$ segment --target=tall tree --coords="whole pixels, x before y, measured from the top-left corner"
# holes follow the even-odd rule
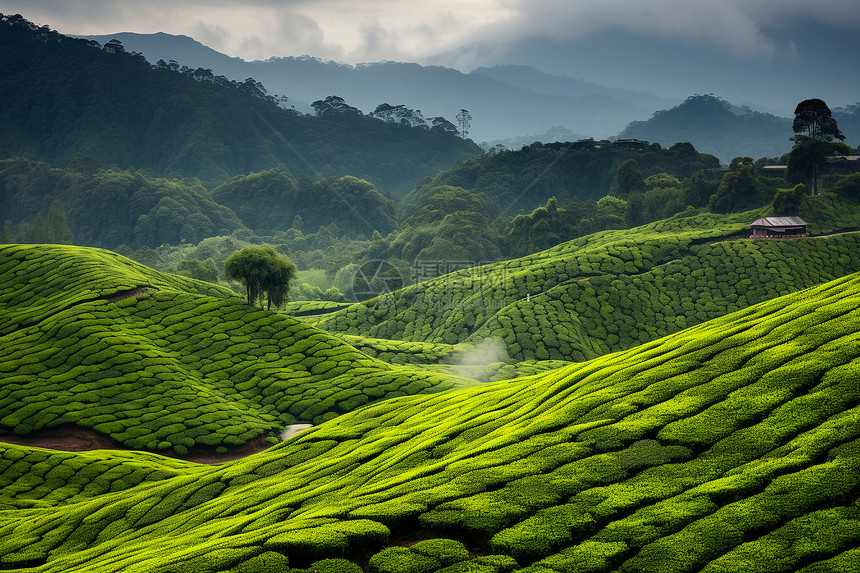
[[[252,305],[265,294],[267,295],[267,308],[271,310],[272,304],[278,309],[286,300],[290,283],[296,275],[296,266],[287,258],[281,255],[270,246],[251,246],[235,252],[226,259],[224,269],[228,278],[238,280],[245,286],[248,305]]]
[[[828,153],[832,151],[832,145],[828,144],[835,139],[842,141],[846,138],[840,130],[827,104],[822,99],[809,99],[801,102],[796,106],[793,127],[795,136],[791,139],[795,142],[789,160],[789,175],[796,179],[802,178],[811,183],[812,195],[818,195],[818,182],[820,166],[825,160]]]
[[[456,119],[460,128],[461,137],[465,139],[469,132],[471,125],[472,117],[468,110],[462,108],[458,113],[455,119]]]
[[[837,139],[844,141],[845,137],[840,130],[827,104],[822,99],[808,99],[799,103],[795,110],[795,117],[793,123],[793,131],[798,135],[802,134],[809,138],[830,141]]]
[[[759,171],[751,157],[735,157],[730,164],[729,171],[723,175],[715,193],[711,196],[708,204],[711,211],[721,213],[740,212],[758,207],[766,203],[765,194],[765,186],[759,175]]]

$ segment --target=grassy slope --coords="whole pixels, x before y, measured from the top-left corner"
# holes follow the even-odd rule
[[[58,455],[17,446],[3,448],[2,506],[45,506],[0,512],[0,561],[6,569],[30,564],[34,571],[253,571],[288,560],[297,568],[325,558],[345,557],[376,571],[502,572],[697,571],[848,571],[860,566],[860,275],[855,275],[779,298],[628,350],[536,376],[425,396],[401,397],[347,413],[260,454],[214,468],[160,467],[159,479],[105,493],[102,485],[52,499],[42,482],[94,464],[79,455]],[[345,561],[318,562],[317,571],[358,571]],[[115,475],[128,474],[135,457],[118,460]],[[425,539],[407,548],[402,541]],[[151,456],[135,463],[154,464]]]
[[[860,260],[854,255],[860,247],[860,234],[784,241],[753,241],[742,236],[749,233],[749,223],[761,213],[754,213],[676,217],[627,231],[606,231],[563,244],[531,256],[446,275],[317,319],[322,327],[330,331],[376,338],[455,344],[463,342],[478,343],[488,339],[502,340],[512,360],[586,360],[609,352],[625,349],[768,299],[860,270]]]
[[[248,306],[231,291],[190,279],[163,274],[106,251],[63,246],[11,245],[0,248],[0,426],[24,434],[70,422],[96,431],[137,449],[173,449],[181,455],[194,446],[237,446],[264,434],[276,434],[284,425],[299,421],[318,423],[377,399],[442,390],[464,382],[448,376],[393,366],[367,356],[331,336],[292,318]],[[113,302],[105,297],[144,287],[148,293]]]

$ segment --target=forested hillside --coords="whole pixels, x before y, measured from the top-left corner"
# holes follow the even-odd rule
[[[308,116],[283,108],[253,78],[237,83],[204,69],[184,69],[150,65],[140,54],[127,52],[121,44],[108,42],[102,47],[94,42],[71,38],[34,25],[19,16],[0,16],[0,61],[5,73],[0,89],[0,158],[27,154],[56,166],[65,166],[77,152],[119,167],[151,168],[163,175],[195,176],[208,181],[222,181],[234,175],[266,170],[282,164],[297,174],[353,175],[370,181],[389,194],[406,193],[415,180],[481,151],[475,144],[448,133],[377,120],[352,110]]]
[[[355,65],[307,56],[270,57],[264,60],[247,61],[217,52],[186,35],[117,33],[87,37],[103,44],[117,37],[128,49],[142,52],[150,62],[175,60],[181,65],[208,68],[239,82],[250,76],[262,81],[271,91],[289,96],[289,105],[303,111],[310,111],[313,102],[336,93],[366,113],[371,113],[381,102],[422,110],[425,117],[443,116],[452,121],[458,109],[467,108],[473,112],[471,136],[477,142],[492,141],[533,133],[541,133],[557,125],[599,137],[612,137],[630,121],[647,117],[655,110],[671,105],[672,101],[644,91],[612,88],[573,78],[547,74],[526,66],[502,66],[478,68],[466,74],[450,67],[395,61],[368,62]]]
[[[764,157],[779,157],[791,150],[792,123],[789,119],[734,106],[721,98],[711,95],[690,96],[684,103],[670,109],[655,112],[649,120],[631,122],[619,135],[620,138],[634,138],[658,142],[666,146],[678,141],[690,141],[698,150],[717,156],[726,165],[735,157],[748,156],[756,159]]]

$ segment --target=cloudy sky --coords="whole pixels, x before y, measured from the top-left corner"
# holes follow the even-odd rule
[[[189,35],[220,51],[247,59],[308,54],[352,63],[385,59],[419,61],[444,52],[452,53],[468,45],[502,43],[534,37],[543,37],[559,41],[575,41],[596,33],[615,30],[633,32],[699,44],[710,44],[733,56],[768,58],[792,47],[777,45],[771,32],[803,22],[815,22],[846,31],[860,31],[860,4],[854,0],[603,0],[371,0],[262,0],[201,2],[192,0],[28,0],[0,2],[0,11],[16,13],[65,33],[98,35],[124,31],[146,33],[159,31]]]
[[[711,67],[715,76],[731,76],[733,69],[747,70],[751,81],[765,73],[805,76],[826,66],[828,74],[813,81],[844,84],[832,97],[851,98],[859,81],[840,76],[860,76],[856,62],[860,47],[860,3],[855,0],[587,0],[253,0],[241,1],[147,0],[0,0],[0,13],[20,13],[28,19],[67,34],[96,35],[124,32],[184,34],[229,55],[252,59],[305,54],[350,63],[391,60],[447,65],[467,72],[476,66],[523,62],[554,73],[563,73],[618,85],[623,74],[646,89],[693,90],[698,84],[682,81],[687,69],[681,63],[672,75],[673,59],[687,60],[686,66]],[[860,92],[854,99],[835,103],[848,104],[860,99]]]

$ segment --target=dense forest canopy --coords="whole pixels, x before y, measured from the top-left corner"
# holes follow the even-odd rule
[[[62,35],[17,16],[0,16],[0,64],[5,72],[0,91],[0,157],[26,153],[57,166],[64,166],[78,152],[109,164],[150,168],[162,174],[199,177],[208,181],[222,181],[230,177],[284,165],[296,174],[352,175],[372,182],[388,194],[405,193],[415,179],[452,165],[458,160],[481,152],[477,145],[445,130],[378,120],[360,113],[305,115],[278,106],[279,99],[267,94],[263,86],[252,79],[235,83],[208,70],[180,67],[174,62],[151,66],[140,54],[127,52],[119,42],[108,42],[104,46]]]

